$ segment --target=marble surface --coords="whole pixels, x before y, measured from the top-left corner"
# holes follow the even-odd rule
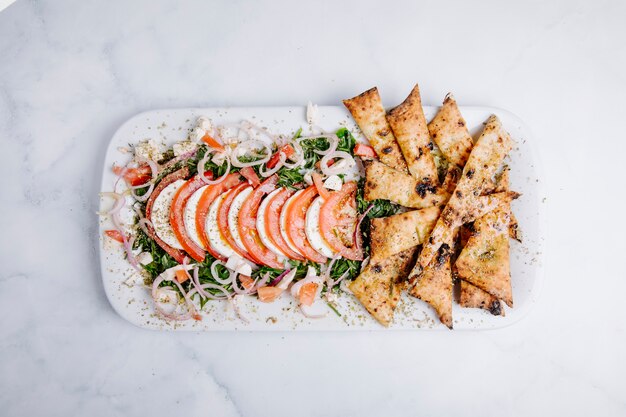
[[[618,261],[626,251],[624,240],[622,161],[626,146],[621,130],[626,79],[626,4],[618,1],[444,2],[330,2],[293,2],[55,1],[38,2],[19,0],[0,14],[0,183],[0,304],[5,314],[0,323],[0,416],[110,416],[211,415],[215,416],[520,415],[626,415],[626,342],[623,301],[626,274]],[[246,105],[334,104],[377,83],[388,106],[400,102],[416,80],[420,82],[425,103],[437,104],[450,89],[461,103],[494,106],[511,110],[532,126],[545,166],[549,229],[546,236],[546,278],[538,304],[528,317],[511,327],[487,332],[321,333],[162,333],[135,328],[117,316],[104,296],[97,258],[96,206],[103,152],[111,135],[124,120],[142,110],[167,107]]]

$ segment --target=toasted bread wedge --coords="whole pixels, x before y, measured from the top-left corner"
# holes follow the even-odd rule
[[[403,251],[414,247],[422,243],[428,237],[438,218],[440,213],[439,207],[428,208],[406,212],[383,218],[375,218],[371,220],[370,233],[370,245],[371,249],[370,254],[372,261],[384,259]]]
[[[459,280],[460,284],[460,294],[458,302],[461,307],[470,308],[480,308],[489,311],[491,314],[496,315],[504,316],[505,312],[503,306],[497,298],[477,287],[463,280]]]
[[[464,166],[468,159],[473,145],[473,141],[465,122],[458,108],[455,100],[450,92],[444,99],[442,107],[433,119],[428,126],[431,137],[440,149],[448,161],[460,167]]]
[[[452,311],[453,285],[450,256],[451,256],[451,247],[446,244],[440,246],[438,254],[432,261],[423,271],[418,268],[413,270],[409,276],[409,281],[416,281],[415,285],[410,289],[409,294],[422,300],[428,303],[436,310],[441,322],[451,329],[453,328],[452,317]]]
[[[449,199],[449,193],[444,190],[440,187],[427,186],[419,182],[414,178],[409,175],[393,169],[378,161],[364,161],[366,175],[366,179],[364,195],[365,200],[370,201],[378,199],[386,199],[406,207],[415,208],[425,208],[443,204]]]
[[[492,183],[492,179],[500,167],[505,157],[513,146],[513,142],[508,133],[503,129],[499,120],[496,116],[491,116],[488,120],[482,133],[471,153],[458,183],[429,238],[422,248],[418,261],[422,268],[426,267],[434,257],[440,246],[451,238],[453,230],[489,211],[484,210],[490,206],[484,198],[480,197],[485,189]],[[518,193],[504,193],[510,196],[509,200],[518,197]]]
[[[402,282],[406,277],[415,258],[416,248],[411,248],[380,261],[372,261],[353,282],[349,284],[349,288],[363,305],[382,325],[387,326],[391,323],[394,311],[400,298],[401,290],[403,286]]]
[[[425,182],[432,185],[437,185],[438,181],[437,170],[433,156],[431,153],[431,141],[426,119],[424,114],[418,85],[415,86],[405,101],[388,112],[387,119],[395,136],[408,167],[410,174],[420,182]]]
[[[376,87],[375,87],[351,99],[343,100],[343,102],[352,115],[357,124],[376,152],[381,162],[401,172],[407,173],[407,166],[398,144],[386,119],[386,113],[381,100],[380,96]]]

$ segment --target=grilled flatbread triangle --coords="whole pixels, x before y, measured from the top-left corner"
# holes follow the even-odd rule
[[[476,286],[495,297],[502,300],[512,308],[513,302],[510,275],[509,242],[510,203],[506,203],[474,222],[474,232],[461,252],[455,264],[458,276],[462,279]],[[505,169],[500,178],[496,191],[509,190],[509,178],[508,169]]]
[[[448,161],[453,163],[462,168],[468,159],[473,145],[473,141],[465,122],[458,108],[455,100],[450,92],[445,98],[442,106],[438,113],[428,125],[430,135]]]
[[[409,294],[422,300],[428,303],[436,310],[441,322],[451,329],[453,328],[452,317],[452,312],[453,284],[450,258],[451,254],[450,246],[444,244],[439,249],[438,254],[426,268],[422,271],[413,270],[408,279],[417,279],[416,285],[410,289]],[[419,277],[413,276],[416,272]]]
[[[381,162],[401,172],[407,173],[407,165],[402,154],[386,118],[386,113],[381,100],[380,96],[376,87],[374,87],[353,98],[342,101],[352,115],[357,124],[376,152]]]
[[[432,207],[423,209],[410,211],[382,218],[375,218],[371,220],[370,231],[370,245],[371,249],[370,254],[372,260],[381,260],[400,252],[414,247],[422,243],[428,237],[438,218],[440,213],[439,207]]]
[[[353,282],[348,285],[350,289],[361,303],[382,325],[387,326],[391,323],[395,309],[400,298],[401,291],[403,284],[401,283],[406,277],[414,261],[415,253],[418,248],[411,248],[380,261],[373,261],[365,267],[361,273]]]
[[[370,201],[378,199],[385,199],[409,208],[423,208],[445,204],[450,195],[441,187],[436,187],[426,186],[409,175],[391,168],[378,161],[372,160],[370,161],[364,161],[366,176],[364,195],[365,200]]]
[[[470,308],[480,308],[489,311],[491,314],[505,316],[505,311],[499,299],[495,297],[476,286],[463,280],[459,280],[460,284],[460,294],[458,302],[461,307]]]
[[[500,120],[493,114],[488,120],[482,133],[473,149],[465,166],[461,177],[428,240],[424,245],[417,262],[424,268],[429,264],[443,243],[449,243],[446,239],[450,238],[453,230],[468,222],[473,221],[481,210],[477,205],[481,204],[481,196],[484,190],[492,183],[492,179],[501,165],[505,157],[513,146],[513,142],[508,133],[503,129]]]
[[[420,182],[424,182],[434,186],[439,185],[437,170],[433,156],[431,153],[431,141],[426,119],[424,114],[418,85],[415,86],[405,101],[388,112],[387,119],[393,131],[409,169],[410,174]]]

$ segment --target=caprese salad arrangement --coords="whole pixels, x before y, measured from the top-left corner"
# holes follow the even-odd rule
[[[229,300],[242,320],[246,319],[237,302],[243,296],[256,296],[262,302],[272,302],[285,293],[294,297],[304,315],[311,318],[324,317],[329,310],[321,314],[308,308],[316,303],[327,304],[335,313],[340,314],[333,301],[338,291],[347,291],[346,282],[355,278],[367,261],[369,218],[388,216],[397,212],[400,207],[386,200],[367,202],[363,199],[361,159],[377,157],[375,151],[366,144],[357,143],[348,129],[342,128],[333,133],[321,133],[303,137],[300,130],[289,137],[276,135],[247,121],[228,126],[215,126],[206,118],[200,116],[188,139],[165,150],[151,140],[120,150],[130,155],[127,165],[111,167],[118,178],[113,191],[101,195],[116,200],[112,209],[100,214],[111,219],[112,228],[105,231],[106,237],[123,244],[127,261],[146,278],[158,313],[163,319],[177,321],[192,319],[200,320],[203,307],[211,300]],[[134,211],[134,220],[125,225],[119,213],[129,208]]]

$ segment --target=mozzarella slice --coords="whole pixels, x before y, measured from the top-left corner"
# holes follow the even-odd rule
[[[269,236],[267,232],[265,218],[265,213],[268,205],[271,199],[278,193],[284,189],[278,188],[265,197],[265,198],[260,205],[257,213],[256,224],[257,229],[259,237],[262,243],[280,258],[285,258],[288,256],[279,249],[272,241]]]
[[[327,244],[320,233],[320,210],[324,201],[322,197],[318,196],[311,204],[308,209],[306,215],[305,230],[308,241],[315,250],[322,255],[329,258],[333,258],[336,254]]]
[[[196,225],[196,216],[197,208],[198,204],[203,192],[209,186],[207,185],[200,188],[191,195],[188,200],[185,207],[184,212],[184,222],[185,228],[188,234],[193,241],[200,247],[206,250],[206,248],[202,242],[199,236]]]
[[[182,246],[176,237],[169,221],[170,211],[173,198],[180,188],[187,181],[183,180],[177,180],[164,188],[154,201],[153,208],[150,218],[157,236],[171,247],[183,250]]]
[[[224,200],[232,190],[230,190],[215,198],[215,199],[210,206],[207,214],[206,223],[206,230],[207,238],[211,246],[216,252],[225,257],[228,258],[234,255],[235,253],[233,249],[222,236],[219,230],[217,219],[219,208]]]
[[[286,242],[289,248],[301,256],[304,256],[293,243],[289,237],[286,231],[286,214],[290,206],[295,200],[304,190],[299,190],[286,201],[281,211],[280,218],[280,231],[283,238]]]
[[[239,234],[238,221],[239,213],[245,199],[252,193],[254,187],[247,187],[242,191],[233,199],[228,215],[228,226],[229,230],[235,241],[241,250],[246,251],[240,233]]]
[[[324,183],[324,187],[328,189],[337,191],[341,190],[343,184],[341,178],[337,175],[331,175],[326,179]]]

